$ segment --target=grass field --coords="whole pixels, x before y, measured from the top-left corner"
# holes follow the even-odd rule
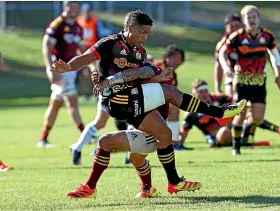
[[[195,151],[176,152],[177,170],[188,179],[198,180],[202,182],[203,188],[197,192],[182,192],[172,196],[168,195],[166,190],[167,182],[162,168],[154,152],[147,158],[151,161],[153,184],[160,192],[159,197],[145,200],[134,199],[136,193],[140,190],[139,181],[133,168],[124,164],[125,153],[112,154],[110,168],[105,172],[98,185],[98,194],[97,199],[71,200],[65,197],[65,193],[75,188],[86,180],[91,167],[92,158],[88,155],[95,145],[86,146],[83,155],[83,165],[75,168],[71,163],[71,156],[68,146],[78,139],[79,134],[64,109],[60,110],[59,116],[49,138],[57,147],[50,149],[39,149],[35,147],[40,135],[42,120],[48,101],[49,91],[40,52],[41,41],[39,36],[31,34],[27,35],[14,35],[0,32],[5,42],[1,43],[0,50],[7,60],[7,71],[0,74],[0,158],[6,162],[15,166],[15,171],[0,173],[0,210],[187,210],[191,209],[202,210],[280,210],[280,188],[279,184],[280,166],[280,137],[276,134],[258,129],[256,140],[269,139],[273,146],[243,149],[241,157],[232,157],[230,148],[218,149],[209,149],[201,133],[194,129],[188,138],[188,146],[195,147]],[[199,77],[208,80],[211,88],[213,75],[213,58],[211,52],[203,53],[199,52],[200,45],[187,53],[188,61],[178,70],[180,89],[190,93],[190,84],[192,80]],[[271,69],[270,68],[267,86],[268,92],[266,119],[279,124],[280,115],[278,111],[280,103],[279,91],[276,87]],[[94,118],[96,111],[96,105],[92,100],[89,104],[80,104],[82,116],[85,124]],[[149,46],[147,51],[159,58],[162,53],[162,47],[153,47]],[[106,132],[116,130],[111,120],[106,128],[97,134],[101,135]],[[214,48],[214,41],[207,48]],[[201,37],[193,35],[193,39],[201,39]],[[185,45],[191,46],[191,41]]]

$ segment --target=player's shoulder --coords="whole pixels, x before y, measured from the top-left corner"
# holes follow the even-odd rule
[[[110,35],[100,39],[99,42],[103,43],[106,42],[110,42],[108,43],[115,42],[116,42],[122,39],[120,37],[118,34],[112,34]]]
[[[244,28],[241,28],[237,30],[230,34],[228,38],[231,39],[233,39],[245,33],[245,32]]]
[[[274,36],[273,32],[270,30],[266,28],[261,28],[263,34],[267,34],[271,36]]]
[[[225,43],[228,37],[229,36],[225,34],[219,41],[216,45],[215,51],[218,52],[219,52],[222,47]]]
[[[52,21],[49,25],[49,29],[50,28],[55,30],[56,29],[61,25],[62,25],[63,21],[64,23],[64,18],[62,16],[58,16],[57,18]]]

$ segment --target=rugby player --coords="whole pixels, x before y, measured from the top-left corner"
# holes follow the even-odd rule
[[[267,29],[260,27],[260,13],[257,7],[252,5],[247,5],[241,9],[242,20],[245,27],[233,32],[228,38],[225,45],[221,49],[219,53],[219,60],[223,70],[228,77],[232,77],[234,73],[234,89],[233,100],[236,101],[243,99],[250,100],[252,112],[252,116],[249,122],[253,127],[260,125],[263,121],[266,104],[266,74],[265,70],[266,60],[266,53],[269,52],[271,63],[275,72],[275,82],[279,88],[280,86],[280,77],[279,73],[280,59],[279,53],[276,47],[276,42],[272,33]],[[234,155],[241,155],[240,146],[242,129],[242,125],[246,116],[245,112],[234,118],[232,126],[232,133],[233,139],[232,144],[233,148],[232,153]],[[238,56],[237,61],[238,63],[233,70],[228,59],[231,52],[236,52]]]
[[[167,103],[171,103],[184,111],[204,113],[213,116],[218,120],[220,124],[225,124],[230,121],[236,115],[243,111],[246,105],[246,99],[234,105],[225,105],[221,107],[207,104],[188,94],[180,92],[176,87],[158,83],[169,80],[173,77],[173,68],[167,68],[162,71],[158,71],[159,67],[146,63],[146,52],[142,45],[150,33],[153,22],[151,18],[146,13],[139,11],[135,11],[130,14],[127,22],[126,29],[118,34],[109,36],[99,41],[81,56],[76,57],[67,63],[63,61],[57,61],[53,63],[53,71],[61,73],[70,71],[74,71],[94,61],[99,60],[100,69],[100,73],[96,74],[94,92],[95,95],[102,94],[102,104],[113,118],[124,120],[139,130],[130,130],[107,134],[101,137],[99,141],[99,147],[95,155],[91,174],[87,182],[79,187],[76,191],[66,194],[71,197],[85,197],[96,194],[96,184],[101,175],[109,164],[111,151],[127,151],[139,153],[149,153],[157,150],[158,157],[166,172],[168,180],[168,193],[174,193],[186,190],[197,190],[202,186],[201,183],[188,181],[178,176],[175,164],[174,150],[171,143],[172,133],[156,108]],[[150,83],[141,84],[141,79],[150,79]],[[124,50],[127,55],[119,54]]]

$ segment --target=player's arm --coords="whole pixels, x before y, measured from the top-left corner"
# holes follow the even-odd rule
[[[268,43],[268,52],[270,56],[270,58],[271,64],[275,74],[275,82],[278,86],[280,89],[280,56],[279,51],[278,51],[276,42],[274,37],[273,34],[270,34],[270,39]]]
[[[57,74],[53,72],[50,72],[52,63],[52,49],[55,47],[57,40],[55,37],[50,35],[46,33],[43,38],[42,46],[42,50],[43,58],[46,68],[46,71],[49,79],[51,83],[52,83],[58,80],[58,78],[59,78]]]
[[[221,48],[219,52],[219,62],[222,68],[224,73],[229,77],[231,77],[233,74],[233,70],[230,64],[229,57],[229,53],[235,51],[238,46],[238,32],[234,32],[234,33],[230,35],[226,42]]]
[[[109,76],[107,79],[109,83],[111,86],[115,84],[123,83],[136,80],[137,79],[151,79],[155,81],[163,82],[169,80],[173,77],[173,68],[167,68],[163,70],[158,74],[158,67],[153,65],[147,65],[149,66],[145,66],[137,68],[133,68],[122,71],[117,73],[112,76]],[[151,78],[155,77],[155,79]]]
[[[221,87],[223,76],[223,71],[222,67],[217,59],[216,61],[215,59],[214,70],[214,88],[216,93],[218,93],[222,92]]]
[[[189,132],[193,126],[194,122],[193,123],[193,118],[191,113],[186,113],[186,115],[180,130],[180,142],[183,144],[185,141],[189,133]]]

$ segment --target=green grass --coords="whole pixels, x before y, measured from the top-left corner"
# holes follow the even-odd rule
[[[83,155],[83,165],[75,168],[71,163],[71,156],[68,146],[78,139],[79,135],[64,107],[61,111],[49,138],[57,147],[50,149],[39,149],[35,147],[40,135],[43,117],[48,101],[49,90],[42,63],[40,48],[40,37],[25,37],[15,35],[11,36],[6,33],[1,33],[7,43],[1,44],[0,48],[7,59],[8,72],[0,73],[0,140],[1,146],[0,151],[1,159],[7,163],[15,166],[15,171],[0,173],[0,210],[193,210],[280,210],[280,191],[279,187],[280,161],[280,141],[278,135],[261,129],[257,130],[257,140],[268,139],[272,142],[272,147],[259,147],[242,149],[243,155],[239,157],[231,157],[231,148],[217,149],[209,149],[203,136],[197,129],[192,130],[187,140],[187,146],[196,148],[194,151],[176,152],[176,160],[178,172],[189,179],[202,181],[203,187],[199,192],[182,192],[171,196],[167,194],[166,187],[167,183],[164,171],[154,153],[147,157],[151,161],[153,184],[160,192],[159,197],[151,199],[141,200],[134,198],[140,187],[135,171],[130,165],[124,165],[124,159],[125,153],[113,153],[110,166],[99,181],[97,199],[71,200],[63,195],[85,181],[90,171],[92,159],[88,155],[95,145],[86,146]],[[194,48],[188,52],[186,63],[178,69],[180,89],[186,92],[191,92],[190,84],[192,80],[199,77],[208,80],[211,88],[213,75],[213,58],[211,54],[202,54],[198,49]],[[278,111],[280,102],[279,91],[273,81],[273,72],[269,68],[269,74],[267,86],[268,92],[266,119],[279,124],[280,115]],[[94,118],[96,111],[96,104],[92,101],[88,104],[81,103],[80,107],[82,116],[85,124]],[[163,46],[148,46],[148,51],[159,58],[162,53]],[[115,129],[112,118],[106,128],[98,132],[98,136]],[[25,38],[31,47],[24,44]]]

